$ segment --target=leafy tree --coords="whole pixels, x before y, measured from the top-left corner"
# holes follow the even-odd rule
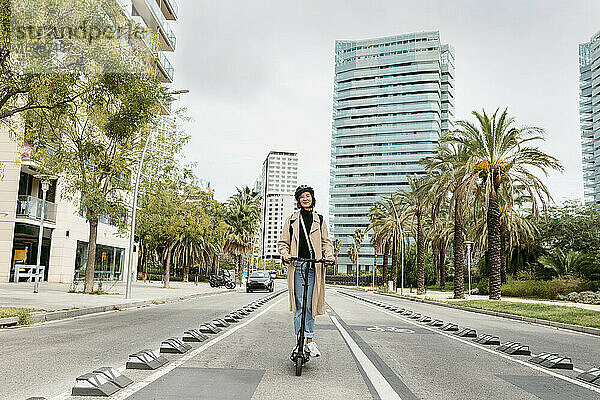
[[[579,201],[570,200],[559,206],[549,207],[548,218],[537,223],[537,227],[539,231],[541,243],[547,249],[559,248],[560,249],[577,251],[585,253],[592,253],[600,251],[600,211],[592,204],[584,204]]]
[[[113,224],[122,228],[126,226],[129,199],[127,194],[131,189],[130,173],[134,168],[148,131],[147,127],[153,120],[158,110],[158,98],[163,94],[158,82],[153,76],[133,74],[99,74],[85,77],[87,90],[78,100],[68,105],[50,110],[32,110],[28,111],[26,136],[34,151],[34,158],[46,171],[61,176],[62,196],[78,204],[82,214],[89,223],[89,245],[84,288],[87,293],[93,290],[97,230],[100,217],[108,218]]]

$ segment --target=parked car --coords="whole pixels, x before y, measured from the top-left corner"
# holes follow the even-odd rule
[[[256,290],[266,290],[272,292],[274,289],[274,282],[270,275],[269,271],[253,271],[250,275],[247,282],[246,287],[246,292],[250,293]]]

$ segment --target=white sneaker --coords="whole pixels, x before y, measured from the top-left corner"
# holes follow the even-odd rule
[[[321,354],[315,342],[313,341],[306,343],[306,348],[310,354],[311,357],[319,357],[322,355]]]

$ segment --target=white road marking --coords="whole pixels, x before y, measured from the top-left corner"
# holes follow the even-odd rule
[[[410,320],[408,320],[388,311],[372,305],[368,303],[362,302],[346,295],[348,299],[357,303],[372,308],[408,323],[431,331],[449,338],[482,350],[505,359],[510,360],[538,371],[568,382],[593,391],[599,393],[600,393],[600,389],[584,382],[565,376],[555,372],[521,360],[513,358],[508,355],[495,351],[478,344],[460,338],[432,328],[418,324]]]
[[[345,329],[341,325],[335,316],[329,315],[332,321],[340,332],[345,341],[365,372],[368,378],[379,395],[381,399],[390,400],[396,399],[401,400],[400,396],[396,392],[360,348],[356,342],[351,337]]]
[[[234,327],[222,334],[217,336],[213,339],[196,349],[186,354],[179,359],[171,362],[159,370],[142,381],[135,383],[119,392],[111,397],[112,400],[123,400],[134,394],[138,391],[145,387],[197,355],[229,336],[238,330],[244,327],[256,319],[264,314],[286,298],[282,297],[274,303],[256,315],[252,317],[243,323]],[[71,397],[71,391],[69,391],[50,399],[53,400],[65,400]],[[125,365],[117,368],[120,373],[126,370]]]

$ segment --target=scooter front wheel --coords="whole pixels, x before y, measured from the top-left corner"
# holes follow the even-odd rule
[[[235,283],[233,282],[227,282],[225,285],[226,288],[229,289],[234,289],[235,287]]]
[[[302,372],[303,362],[304,361],[302,356],[298,355],[296,358],[295,362],[296,372],[296,376],[301,376]]]

